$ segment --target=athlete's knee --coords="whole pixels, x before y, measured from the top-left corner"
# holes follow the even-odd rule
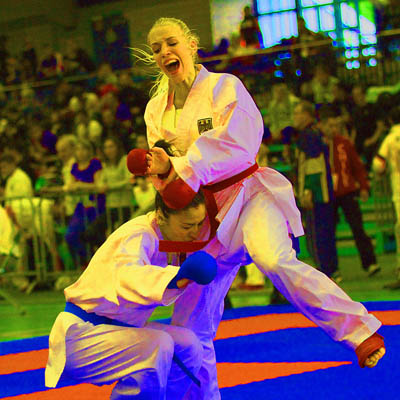
[[[172,359],[172,357],[174,353],[174,348],[175,344],[173,339],[167,332],[161,331],[155,331],[155,334],[150,337],[148,341],[151,345],[152,347],[156,348],[158,352],[163,354],[166,356],[170,356]]]

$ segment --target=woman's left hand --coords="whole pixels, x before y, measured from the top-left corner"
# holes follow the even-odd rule
[[[171,167],[171,163],[168,155],[162,148],[154,147],[149,152],[146,156],[147,164],[148,162],[148,167],[146,173],[150,175],[163,174],[167,173]]]
[[[174,169],[172,169],[169,174],[167,178],[163,179],[160,178],[156,175],[151,175],[150,178],[153,184],[153,185],[158,192],[162,192],[168,184],[178,178],[178,176]]]

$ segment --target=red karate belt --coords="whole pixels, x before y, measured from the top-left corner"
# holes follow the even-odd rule
[[[189,253],[201,250],[203,248],[215,237],[219,224],[219,223],[216,219],[218,212],[218,208],[215,200],[214,193],[221,191],[244,179],[254,173],[259,167],[257,162],[250,167],[242,172],[224,180],[213,184],[201,186],[200,188],[205,196],[205,204],[210,223],[210,234],[208,240],[204,241],[192,241],[188,242],[184,241],[177,241],[159,240],[159,251],[164,252],[185,253]]]

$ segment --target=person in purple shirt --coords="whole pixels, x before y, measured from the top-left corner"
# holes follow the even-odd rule
[[[64,186],[65,192],[72,192],[76,193],[76,200],[77,202],[74,213],[69,223],[65,237],[73,256],[77,257],[77,262],[84,266],[86,262],[87,253],[85,244],[82,240],[81,235],[85,232],[87,225],[94,221],[97,216],[105,211],[105,198],[104,194],[96,194],[100,184],[102,166],[101,161],[94,157],[94,148],[90,141],[82,140],[78,140],[76,147],[75,156],[76,160],[71,169],[71,173],[70,178]]]

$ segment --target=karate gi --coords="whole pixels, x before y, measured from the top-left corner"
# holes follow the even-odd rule
[[[378,329],[381,323],[360,304],[353,301],[324,274],[297,259],[289,234],[302,235],[303,229],[290,182],[278,172],[269,168],[260,168],[250,176],[215,194],[219,212],[217,218],[220,222],[216,237],[204,250],[215,256],[216,249],[220,246],[217,257],[218,275],[208,286],[190,285],[175,303],[172,323],[193,330],[200,339],[204,347],[204,361],[197,377],[202,381],[201,388],[191,386],[184,399],[219,400],[220,396],[218,388],[213,340],[223,312],[224,298],[238,270],[238,265],[253,261],[297,309],[321,327],[330,337],[354,349]],[[239,79],[232,75],[211,73],[202,66],[182,109],[176,112],[168,92],[153,97],[148,103],[145,114],[148,141],[151,148],[158,140],[163,139],[174,145],[182,156],[169,158],[176,172],[194,191],[198,191],[200,186],[218,182],[237,174],[254,164],[263,134],[263,120],[253,100]]]
[[[396,249],[396,274],[399,280],[400,278],[400,124],[396,124],[391,127],[389,132],[382,142],[372,165],[374,170],[380,173],[385,171],[389,173],[392,193],[392,199],[396,215],[395,229]],[[383,169],[379,164],[383,162]]]
[[[155,212],[128,221],[112,233],[92,258],[88,266],[79,279],[64,291],[67,302],[75,304],[86,312],[113,319],[135,327],[118,326],[110,324],[94,325],[69,312],[61,312],[54,323],[49,339],[49,356],[45,374],[45,384],[49,387],[55,387],[64,371],[67,375],[83,382],[99,384],[109,384],[118,381],[112,392],[111,399],[140,399],[152,400],[181,399],[193,381],[171,359],[176,354],[195,376],[201,366],[203,347],[194,333],[185,328],[147,321],[157,306],[170,305],[185,289],[167,289],[167,285],[177,274],[179,267],[172,265],[168,265],[167,254],[158,252],[158,243],[162,236],[155,220]],[[208,227],[204,224],[204,239]]]

